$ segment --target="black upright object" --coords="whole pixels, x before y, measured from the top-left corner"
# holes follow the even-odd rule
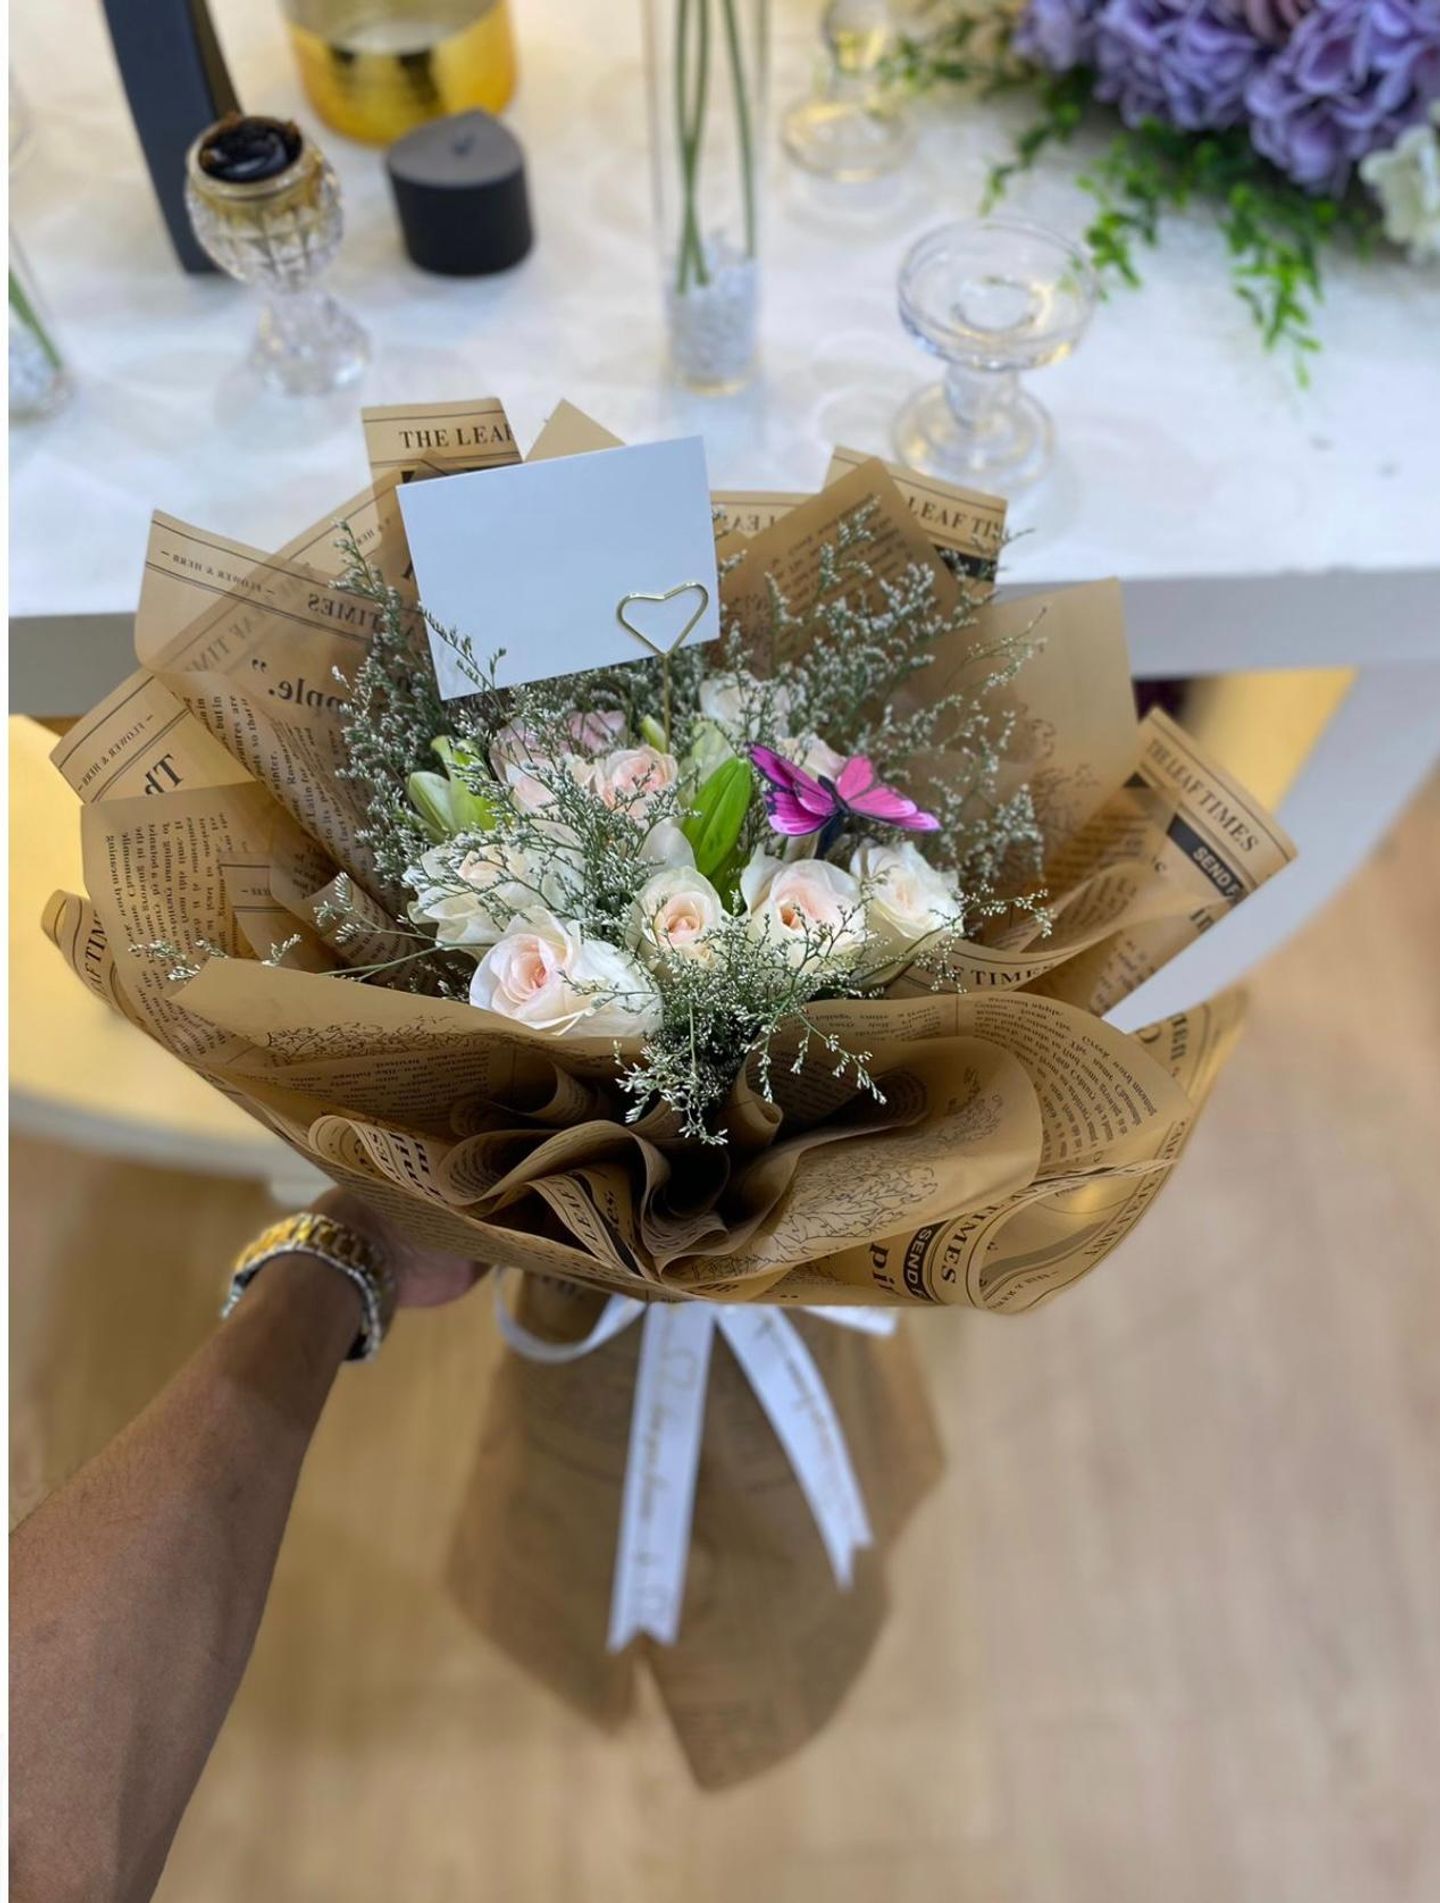
[[[184,199],[186,153],[196,137],[217,119],[238,109],[238,101],[204,0],[104,0],[105,14],[124,86],[154,187],[178,259],[187,273],[209,272],[216,268],[192,233]]]
[[[493,116],[476,109],[423,124],[391,146],[385,161],[409,257],[421,268],[444,275],[469,276],[504,271],[519,262],[531,248],[532,232],[523,151],[515,137]]]

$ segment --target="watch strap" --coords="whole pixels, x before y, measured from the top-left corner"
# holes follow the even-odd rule
[[[362,1327],[346,1359],[365,1360],[373,1358],[385,1336],[396,1305],[396,1281],[377,1248],[364,1236],[322,1212],[306,1211],[286,1217],[269,1226],[242,1251],[235,1263],[221,1318],[229,1318],[260,1271],[271,1261],[286,1255],[304,1255],[320,1260],[347,1278],[356,1289],[362,1308]]]

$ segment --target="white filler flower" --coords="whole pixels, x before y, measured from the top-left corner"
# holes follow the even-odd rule
[[[708,674],[702,679],[699,690],[699,710],[702,718],[711,722],[732,738],[745,737],[750,717],[766,701],[772,719],[784,725],[793,710],[793,695],[788,688],[776,683],[763,684],[745,670],[731,670]]]

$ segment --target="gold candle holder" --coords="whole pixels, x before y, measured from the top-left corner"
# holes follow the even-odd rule
[[[194,142],[187,157],[186,204],[198,241],[223,272],[269,293],[250,356],[266,381],[289,394],[322,394],[356,378],[369,359],[366,332],[333,296],[316,289],[316,281],[334,260],[344,232],[338,182],[322,151],[291,122],[229,114]]]
[[[368,143],[389,144],[428,120],[476,108],[499,113],[513,94],[516,75],[515,48],[508,0],[282,0],[305,92],[323,121],[344,135]]]

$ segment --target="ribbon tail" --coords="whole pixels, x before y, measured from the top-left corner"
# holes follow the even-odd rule
[[[530,1361],[546,1365],[564,1365],[579,1360],[617,1335],[644,1312],[645,1304],[621,1295],[610,1296],[590,1332],[575,1342],[551,1342],[533,1333],[517,1319],[507,1293],[511,1280],[520,1273],[497,1264],[492,1276],[497,1322],[502,1337],[512,1350]]]
[[[711,1352],[716,1324],[715,1313],[698,1303],[651,1305],[645,1317],[633,1405],[612,1595],[608,1650],[620,1651],[642,1632],[662,1644],[673,1644],[678,1633],[689,1548]]]
[[[872,1532],[839,1419],[814,1359],[792,1322],[778,1309],[722,1307],[716,1311],[717,1324],[747,1377],[789,1459],[809,1505],[838,1583],[844,1588],[852,1584],[855,1552],[874,1543]]]

